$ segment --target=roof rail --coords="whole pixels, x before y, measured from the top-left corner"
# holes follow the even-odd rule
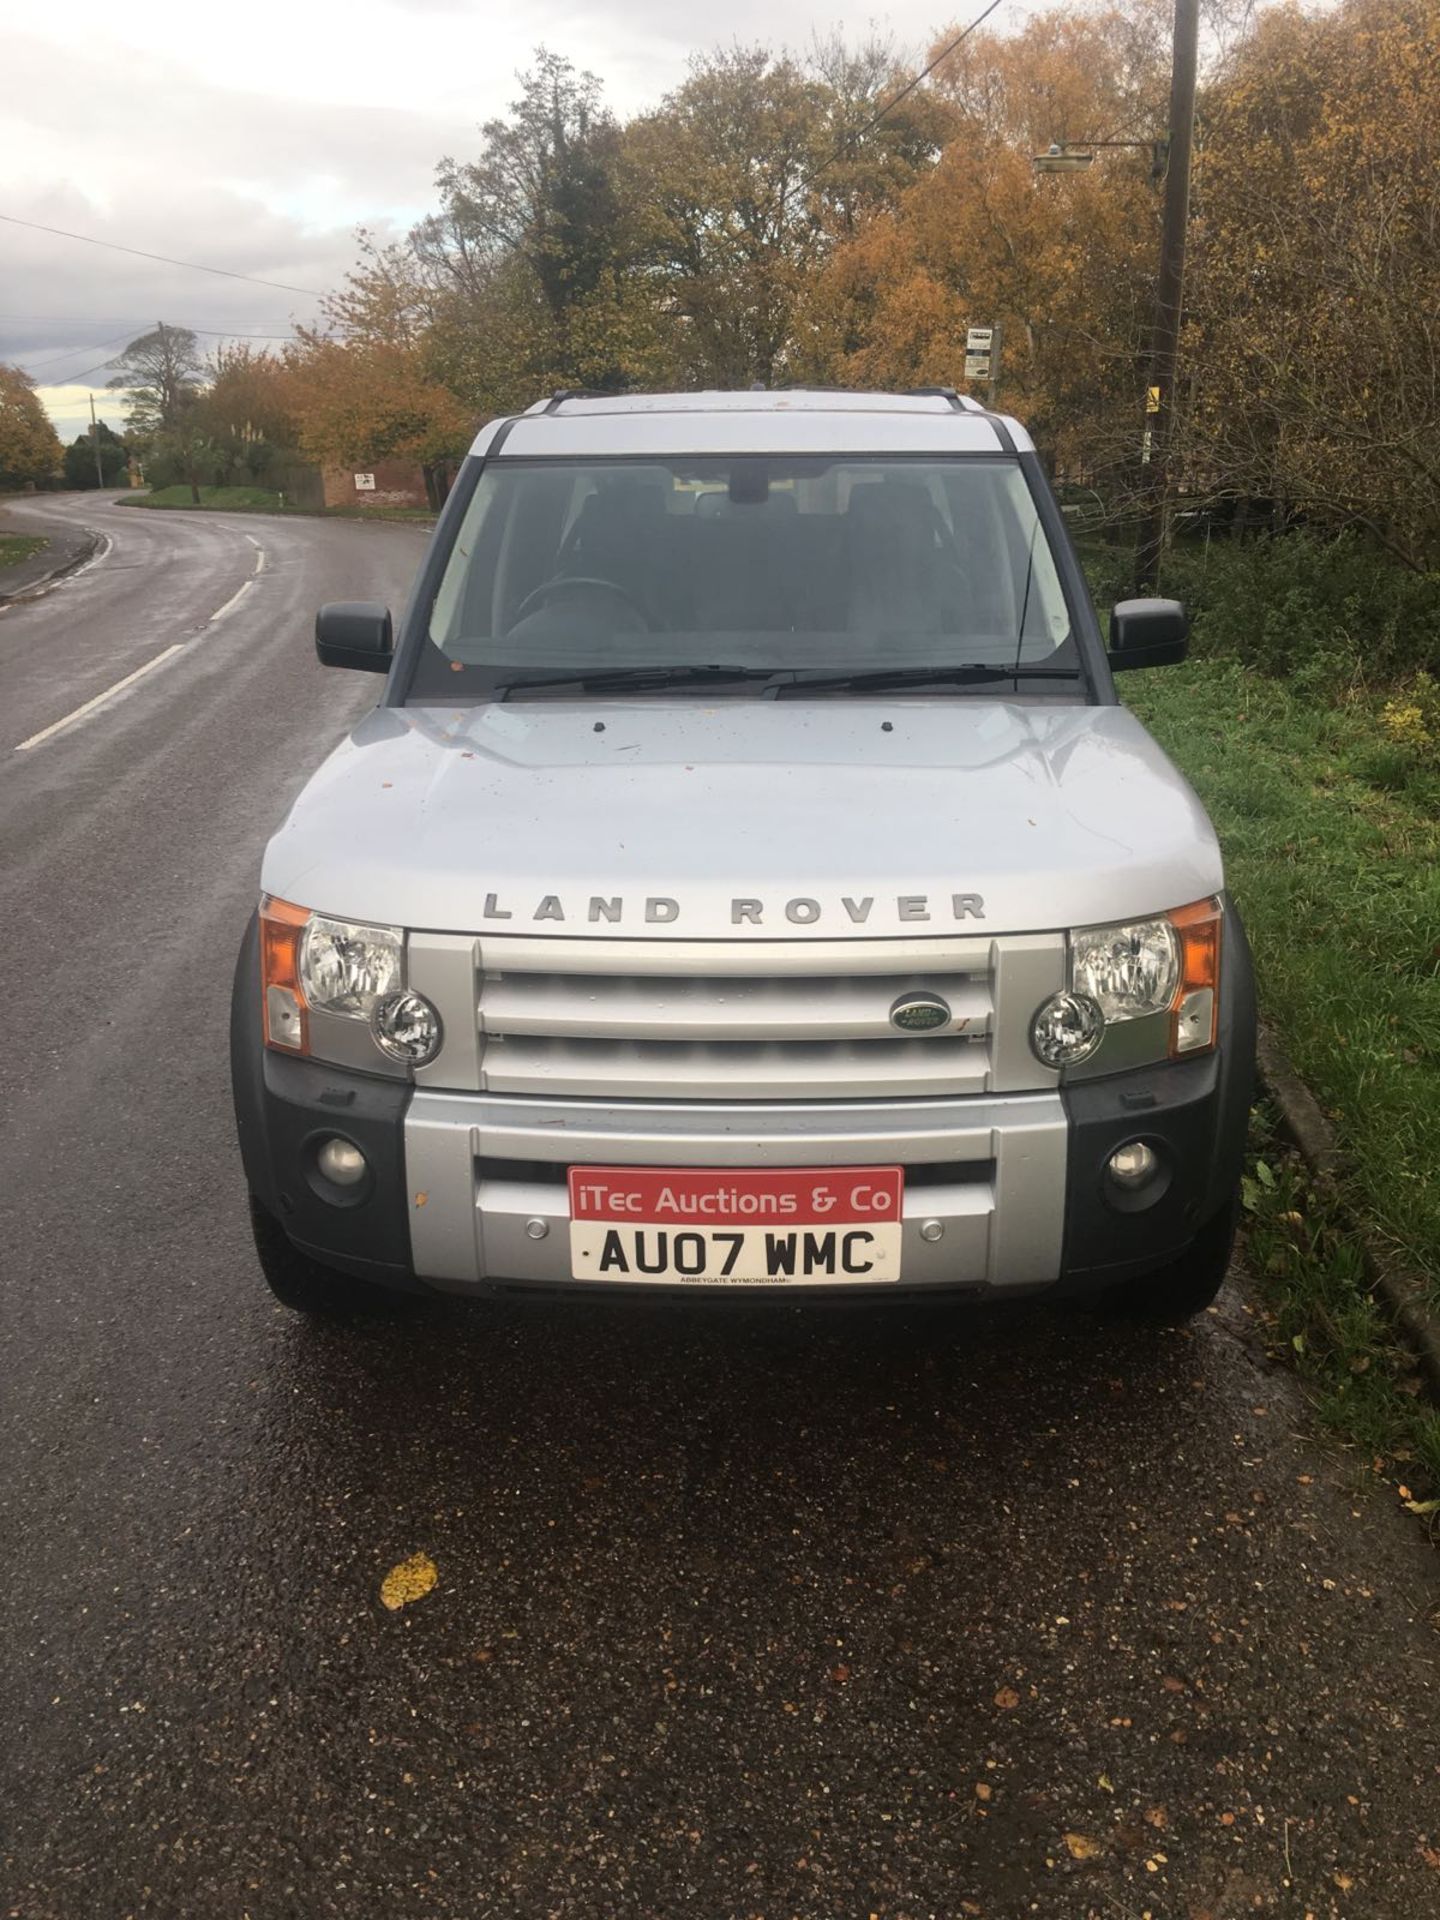
[[[546,415],[556,412],[565,403],[572,400],[605,399],[620,397],[613,394],[594,389],[578,388],[556,390],[540,409]]]
[[[955,389],[947,386],[937,385],[915,387],[905,390],[906,397],[936,397],[944,400],[956,411],[965,410],[963,401]]]
[[[962,395],[952,388],[945,386],[924,386],[906,390],[907,394],[914,397],[936,397],[944,399],[957,411],[984,414],[991,410],[968,394]]]

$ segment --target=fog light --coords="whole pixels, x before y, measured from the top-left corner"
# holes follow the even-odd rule
[[[322,1175],[337,1186],[352,1187],[364,1180],[368,1172],[368,1164],[362,1151],[351,1142],[339,1137],[330,1137],[320,1148],[317,1155],[317,1166]]]
[[[441,1027],[438,1012],[424,997],[411,989],[384,997],[378,1001],[372,1015],[372,1031],[378,1047],[391,1058],[413,1067],[426,1065],[435,1057],[441,1042]]]
[[[1136,1141],[1123,1146],[1111,1155],[1108,1162],[1108,1172],[1112,1180],[1121,1188],[1132,1191],[1144,1186],[1154,1175],[1157,1165],[1157,1157],[1153,1150],[1143,1142]]]
[[[1077,1064],[1089,1058],[1099,1045],[1105,1030],[1104,1017],[1098,1004],[1087,995],[1062,990],[1055,994],[1037,1010],[1031,1025],[1031,1047],[1043,1064],[1054,1069]]]

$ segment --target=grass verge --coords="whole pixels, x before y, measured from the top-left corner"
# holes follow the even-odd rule
[[[43,536],[0,535],[0,570],[27,560],[45,549],[49,544],[49,540]]]
[[[430,508],[380,507],[342,507],[308,508],[285,502],[280,492],[257,487],[201,487],[199,503],[193,499],[189,485],[179,485],[144,493],[121,495],[114,504],[166,510],[220,510],[363,520],[382,520],[433,526],[437,516]]]
[[[1333,1197],[1313,1186],[1303,1161],[1281,1139],[1275,1115],[1262,1103],[1253,1117],[1250,1164],[1243,1191],[1245,1247],[1272,1345],[1297,1367],[1323,1420],[1358,1452],[1368,1473],[1392,1480],[1403,1503],[1438,1532],[1440,1523],[1440,1414],[1425,1399],[1420,1373],[1370,1289],[1356,1238]]]
[[[137,492],[122,497],[118,504],[148,508],[189,509],[200,508],[252,509],[279,510],[282,497],[277,491],[251,486],[199,487],[200,500],[196,501],[188,484],[180,484],[143,493]]]
[[[1246,921],[1256,956],[1262,1004],[1283,1046],[1331,1118],[1347,1161],[1345,1203],[1423,1276],[1431,1305],[1440,1310],[1440,1129],[1440,752],[1402,700],[1358,693],[1325,702],[1224,660],[1199,660],[1177,669],[1131,676],[1126,697],[1188,776],[1211,814],[1224,848],[1228,880]]]

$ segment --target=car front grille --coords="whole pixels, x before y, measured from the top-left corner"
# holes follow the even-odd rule
[[[1038,1003],[1059,985],[1064,949],[1060,937],[704,941],[411,935],[409,959],[412,984],[442,1006],[447,1041],[437,1062],[416,1077],[424,1084],[511,1094],[603,1100],[653,1099],[748,1101],[960,1096],[1054,1085],[1028,1049],[1028,1023]],[[950,1017],[932,1032],[906,1033],[891,1021],[896,1003],[916,994],[943,999]]]

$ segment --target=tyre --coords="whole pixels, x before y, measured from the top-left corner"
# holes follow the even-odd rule
[[[329,1319],[342,1319],[392,1308],[398,1296],[324,1265],[291,1243],[279,1222],[264,1208],[252,1193],[249,1197],[250,1220],[257,1259],[270,1290],[281,1304],[296,1312]]]
[[[1230,1265],[1239,1218],[1240,1202],[1238,1191],[1198,1232],[1189,1249],[1164,1267],[1126,1282],[1109,1296],[1108,1307],[1126,1317],[1154,1325],[1180,1325],[1205,1311],[1218,1296]]]

